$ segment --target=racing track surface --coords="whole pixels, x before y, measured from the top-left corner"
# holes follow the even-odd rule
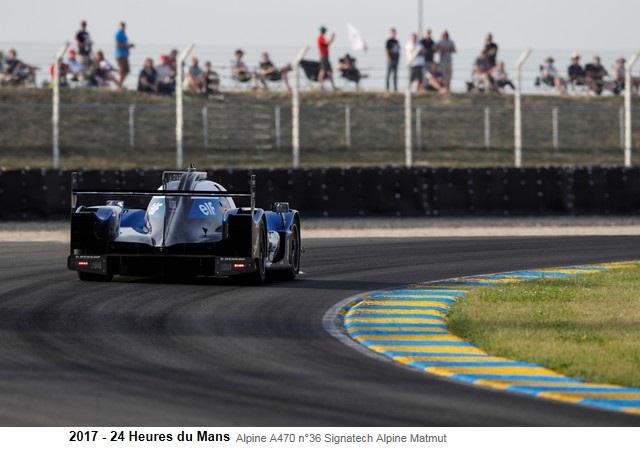
[[[117,278],[113,283],[82,283],[65,266],[67,245],[56,243],[0,243],[0,424],[7,426],[37,425],[58,426],[301,426],[469,426],[640,425],[640,417],[480,389],[434,377],[363,355],[330,336],[322,325],[323,314],[338,302],[356,293],[402,286],[410,283],[490,272],[636,259],[640,245],[640,237],[516,237],[508,238],[332,239],[305,240],[304,275],[292,282],[271,282],[261,287],[244,287],[218,281],[173,282],[159,279]]]

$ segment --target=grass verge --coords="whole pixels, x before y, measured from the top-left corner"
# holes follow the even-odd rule
[[[471,341],[491,354],[538,364],[566,375],[597,383],[609,383],[640,388],[640,296],[638,287],[640,283],[640,263],[634,263],[630,267],[565,279],[544,279],[516,284],[476,289],[455,304],[449,316],[449,329],[455,334]]]

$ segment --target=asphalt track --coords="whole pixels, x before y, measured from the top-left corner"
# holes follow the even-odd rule
[[[160,279],[118,278],[112,283],[82,283],[65,266],[67,246],[63,243],[0,243],[0,423],[4,426],[511,426],[640,426],[639,416],[593,409],[469,386],[429,375],[371,357],[350,348],[328,334],[322,323],[324,313],[343,299],[362,292],[392,288],[423,281],[503,271],[637,259],[640,237],[562,237],[355,239],[316,239],[304,241],[303,276],[292,282],[272,281],[261,287],[246,287],[212,280],[172,281]]]

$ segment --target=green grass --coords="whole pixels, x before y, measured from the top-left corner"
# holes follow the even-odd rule
[[[449,328],[455,334],[473,342],[489,353],[518,360],[536,363],[566,375],[592,382],[610,383],[640,388],[640,284],[640,262],[630,267],[565,279],[545,279],[523,283],[476,289],[455,304],[449,316]]]

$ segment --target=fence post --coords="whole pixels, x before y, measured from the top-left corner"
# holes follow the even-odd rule
[[[416,151],[421,152],[422,136],[422,125],[421,127],[422,119],[422,108],[416,106],[415,110],[416,116],[415,120],[416,134]]]
[[[129,111],[129,146],[131,150],[134,150],[135,146],[135,105],[130,105],[128,109]]]
[[[521,95],[522,73],[522,66],[532,50],[528,49],[522,53],[516,64],[517,81],[514,99],[514,151],[515,167],[520,168],[522,164],[522,116]]]
[[[625,118],[624,107],[620,107],[619,110],[619,136],[621,148],[624,152],[625,146]]]
[[[558,151],[559,147],[559,138],[558,115],[558,107],[553,107],[552,110],[552,137],[553,147],[555,151]]]
[[[411,121],[412,107],[411,76],[411,65],[422,49],[419,47],[414,49],[409,54],[407,60],[407,85],[405,93],[405,106],[404,110],[405,118],[405,165],[407,168],[411,168],[413,163],[412,144],[412,125]]]
[[[206,153],[208,150],[208,142],[209,138],[208,133],[208,107],[206,104],[202,109],[203,132],[203,148]]]
[[[59,145],[59,69],[59,65],[64,54],[70,45],[69,42],[65,42],[59,49],[55,56],[53,77],[52,120],[53,159],[52,163],[54,169],[58,169],[60,156]]]
[[[276,150],[279,152],[281,148],[281,109],[280,105],[276,105],[274,113],[275,117],[275,130]]]
[[[350,106],[345,106],[345,143],[348,150],[351,150],[351,110]]]
[[[180,170],[183,166],[183,130],[184,126],[183,117],[183,79],[184,73],[183,66],[185,60],[194,47],[194,44],[190,44],[178,55],[176,66],[176,85],[175,89],[176,97],[176,167]]]
[[[299,115],[300,103],[299,99],[300,81],[300,63],[309,49],[308,45],[301,50],[293,61],[294,73],[294,84],[292,94],[292,148],[293,168],[299,168],[300,148],[300,141],[299,136],[300,128]]]
[[[624,159],[624,163],[625,167],[631,167],[632,136],[631,105],[632,83],[631,71],[633,66],[640,55],[640,51],[637,51],[625,64],[625,136]]]
[[[490,149],[491,145],[491,132],[490,111],[490,107],[485,107],[484,110],[484,133],[485,147],[487,150]]]

